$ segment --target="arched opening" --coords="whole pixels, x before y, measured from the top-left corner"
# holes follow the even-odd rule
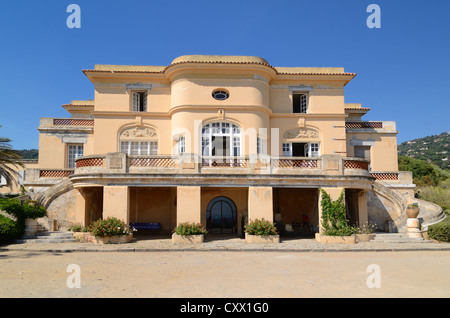
[[[235,124],[228,122],[214,122],[206,124],[202,128],[202,156],[209,156],[232,157],[241,156],[241,128]]]
[[[237,229],[237,211],[236,206],[232,200],[226,197],[220,196],[222,197],[217,197],[210,201],[207,207],[207,229],[209,233],[213,234],[236,233]]]

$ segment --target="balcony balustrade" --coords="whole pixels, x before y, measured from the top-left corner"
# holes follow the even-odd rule
[[[167,174],[182,173],[217,174],[266,174],[281,175],[285,174],[312,175],[356,175],[369,176],[369,161],[359,158],[345,158],[338,155],[325,155],[316,158],[304,157],[300,158],[296,157],[254,156],[229,157],[207,156],[199,157],[194,154],[186,154],[179,156],[161,155],[143,156],[127,155],[123,153],[110,153],[105,155],[94,155],[77,158],[75,174],[94,173],[116,173],[143,174],[148,173]]]

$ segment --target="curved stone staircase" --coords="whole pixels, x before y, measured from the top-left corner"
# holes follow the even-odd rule
[[[433,203],[415,198],[411,198],[408,203],[408,199],[396,190],[377,182],[373,184],[373,191],[391,201],[395,206],[399,213],[398,217],[388,221],[389,233],[406,233],[406,222],[408,218],[406,213],[406,209],[409,203],[418,203],[420,210],[418,217],[421,223],[422,229],[426,229],[429,225],[440,222],[445,218],[445,214],[440,206]]]
[[[46,208],[47,208],[54,199],[63,194],[73,189],[73,184],[68,178],[64,178],[59,180],[51,186],[43,189],[34,194],[33,199],[37,201],[38,204]]]

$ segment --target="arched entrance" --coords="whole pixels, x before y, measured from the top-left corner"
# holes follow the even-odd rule
[[[233,201],[226,197],[220,196],[222,197],[217,197],[210,201],[207,207],[207,228],[208,232],[213,234],[220,233],[236,233],[237,225],[237,211],[236,206]]]

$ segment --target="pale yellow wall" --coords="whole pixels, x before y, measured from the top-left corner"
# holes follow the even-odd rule
[[[137,126],[146,126],[154,128],[158,134],[158,153],[162,155],[174,154],[175,136],[181,134],[186,134],[186,152],[200,153],[201,146],[200,131],[196,131],[196,121],[202,124],[214,121],[228,121],[239,125],[243,134],[253,131],[260,135],[260,128],[266,129],[265,137],[268,154],[270,154],[272,138],[276,138],[276,134],[272,135],[271,128],[278,129],[279,142],[274,155],[282,155],[281,143],[289,141],[283,139],[284,131],[300,127],[317,130],[319,134],[318,140],[299,139],[294,142],[320,142],[320,154],[335,154],[345,156],[353,156],[353,147],[349,145],[345,127],[345,116],[344,86],[350,78],[304,75],[309,72],[319,72],[315,69],[299,68],[280,68],[279,72],[300,72],[296,75],[278,75],[272,68],[265,65],[239,64],[173,64],[163,73],[164,68],[143,68],[139,71],[149,71],[153,73],[131,73],[124,75],[125,66],[120,68],[121,73],[92,74],[88,76],[95,85],[95,101],[89,101],[95,108],[93,114],[95,118],[94,134],[89,136],[84,148],[84,155],[102,154],[119,151],[119,132],[126,128]],[[39,168],[62,169],[66,167],[66,146],[59,138],[40,133]],[[397,165],[396,134],[379,136],[372,150],[372,170],[396,171]],[[292,92],[288,86],[308,86],[308,114],[292,114]],[[131,84],[149,86],[147,104],[147,112],[131,112]],[[256,153],[256,139],[246,136],[241,138],[242,150],[241,155],[246,156]],[[223,101],[217,101],[211,95],[215,89],[224,89],[229,91],[230,97]],[[321,73],[331,72],[342,73],[342,68],[321,69]],[[99,69],[96,65],[96,70],[114,70],[114,66],[105,66]],[[212,57],[214,61],[225,57]],[[205,57],[199,56],[200,61]],[[131,66],[130,70],[137,70]],[[241,59],[237,57],[233,61]]]
[[[271,85],[270,92],[270,108],[275,113],[292,113],[292,96],[294,92],[289,90],[289,86],[297,86],[302,85],[314,88],[310,91],[304,91],[308,96],[308,113],[316,113],[320,114],[331,113],[335,114],[338,113],[343,114],[345,106],[344,99],[344,92],[343,88],[323,89],[312,83],[304,82],[300,83],[295,81],[291,83],[282,85]]]
[[[183,78],[177,80],[172,83],[172,93],[171,106],[172,108],[183,105],[206,105],[219,107],[236,105],[243,106],[260,106],[269,107],[269,85],[263,81],[257,80],[243,79],[239,80],[235,79],[197,79],[191,78],[187,79]],[[212,92],[217,89],[226,89],[230,94],[228,99],[221,101],[215,100],[212,96]]]
[[[346,154],[350,157],[354,157],[354,146],[350,146],[351,138],[354,137],[359,140],[367,140],[373,142],[373,146],[370,147],[370,165],[371,171],[382,171],[391,172],[398,171],[397,139],[396,134],[370,133],[348,133],[347,140],[348,153]]]
[[[131,94],[133,90],[127,90],[124,82],[120,86],[117,84],[108,84],[112,86],[105,86],[97,85],[95,88],[95,111],[108,112],[131,112],[132,109],[131,104]],[[170,87],[166,84],[157,84],[163,87],[153,86],[151,90],[146,90],[148,95],[147,100],[147,112],[166,112],[169,110],[171,98],[171,92]],[[134,91],[141,91],[137,89]]]
[[[62,169],[66,168],[66,144],[62,142],[61,138],[54,135],[49,135],[44,133],[40,133],[39,138],[39,169]]]
[[[139,127],[146,126],[151,127],[156,129],[158,134],[158,154],[171,154],[171,133],[170,122],[167,117],[161,117],[153,119],[131,116],[115,117],[103,116],[95,119],[95,137],[93,149],[93,154],[104,154],[108,152],[120,152],[119,137],[120,132],[127,128],[139,126]]]

